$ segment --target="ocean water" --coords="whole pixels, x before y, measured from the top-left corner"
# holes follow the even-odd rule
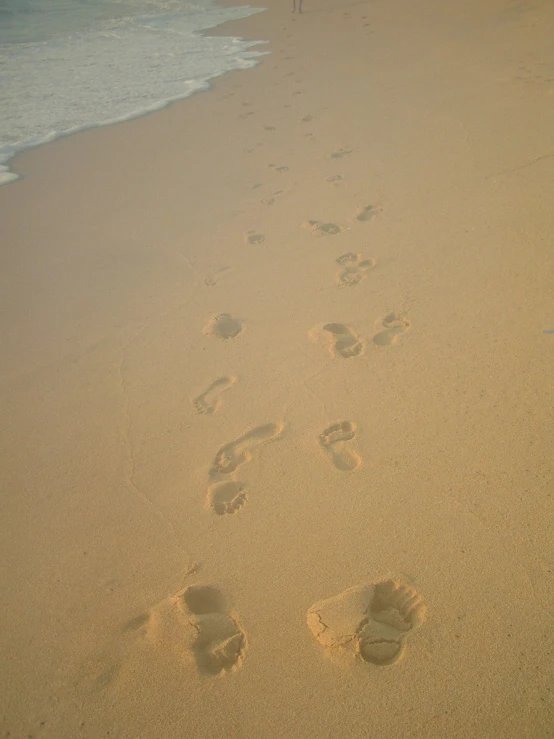
[[[217,6],[212,0],[11,0],[0,0],[0,185],[18,177],[9,171],[8,162],[13,155],[21,150],[85,128],[125,120],[163,107],[170,102],[208,88],[210,80],[230,70],[254,66],[263,52],[251,49],[256,43],[236,38],[208,37],[199,32],[226,21],[247,16],[260,10],[247,7],[225,8]]]

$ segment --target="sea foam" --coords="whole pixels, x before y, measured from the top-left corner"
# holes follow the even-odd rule
[[[206,2],[194,5],[183,4],[169,12],[164,7],[161,11],[133,17],[90,19],[79,18],[79,29],[68,32],[67,14],[61,33],[56,34],[54,21],[45,24],[44,39],[39,40],[35,31],[33,41],[18,41],[0,34],[0,185],[17,178],[6,165],[13,155],[22,150],[86,128],[123,121],[161,108],[171,102],[208,88],[210,80],[230,70],[253,67],[263,52],[251,50],[257,42],[248,42],[240,38],[207,36],[198,32],[229,20],[247,16],[259,10],[247,7],[223,8]],[[21,23],[17,34],[21,38]]]

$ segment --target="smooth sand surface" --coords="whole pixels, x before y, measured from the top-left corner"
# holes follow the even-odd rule
[[[553,330],[554,8],[549,0],[372,0],[356,2],[305,0],[304,15],[292,15],[289,2],[266,1],[269,10],[216,31],[270,41],[261,65],[217,79],[213,89],[141,119],[78,134],[24,153],[14,162],[23,179],[1,189],[2,565],[1,736],[64,739],[78,737],[395,738],[552,737],[550,678],[552,638],[552,386]]]

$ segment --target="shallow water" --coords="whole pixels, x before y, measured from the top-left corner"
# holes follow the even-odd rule
[[[5,165],[14,154],[23,149],[80,129],[128,119],[162,107],[170,102],[207,88],[211,79],[233,69],[243,69],[255,65],[261,52],[251,50],[254,43],[235,38],[203,36],[201,31],[229,20],[247,16],[259,11],[248,7],[220,8],[209,0],[188,3],[181,0],[144,0],[113,2],[102,0],[0,0],[0,166],[0,185],[16,178]]]

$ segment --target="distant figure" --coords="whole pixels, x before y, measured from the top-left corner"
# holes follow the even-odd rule
[[[303,0],[298,0],[298,13],[302,13],[302,8]],[[297,11],[296,10],[297,0],[293,0],[293,13]]]

